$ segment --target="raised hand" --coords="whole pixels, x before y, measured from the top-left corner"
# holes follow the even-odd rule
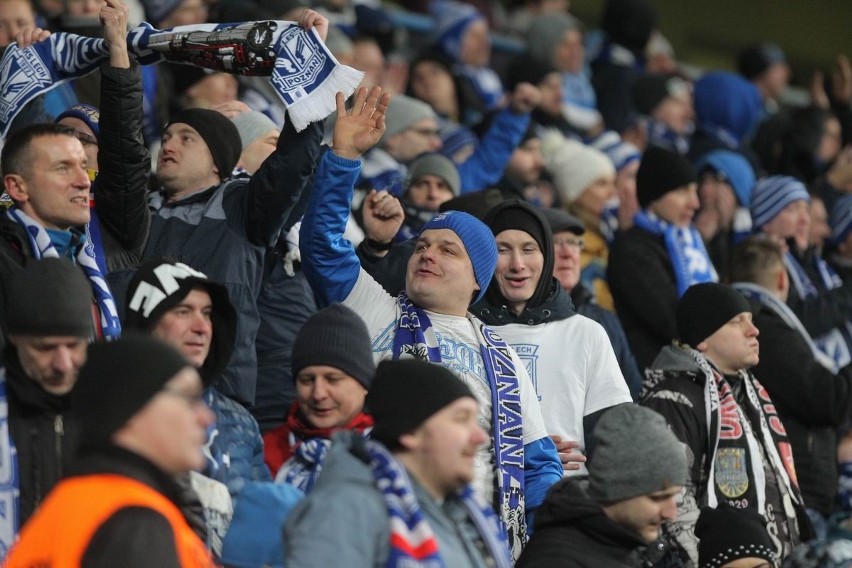
[[[374,86],[368,93],[367,89],[362,87],[358,89],[353,106],[349,111],[345,107],[345,99],[343,93],[338,92],[336,96],[337,116],[334,129],[332,149],[336,155],[350,159],[358,159],[366,151],[378,143],[385,131],[385,115],[390,99],[390,95],[382,92],[382,87]]]
[[[321,39],[325,44],[329,28],[329,20],[318,12],[310,9],[305,9],[300,14],[298,20],[298,24],[306,30],[310,30],[315,27]]]
[[[365,199],[362,212],[365,232],[368,238],[383,244],[391,241],[398,232],[404,220],[404,211],[400,201],[385,190],[379,191],[372,189]]]
[[[559,435],[551,435],[550,437],[556,446],[564,471],[579,470],[582,464],[586,462],[586,457],[578,451],[572,451],[579,448],[579,442],[567,440],[563,440]]]
[[[227,101],[211,107],[211,109],[216,111],[231,119],[246,112],[250,112],[251,108],[245,103],[238,100]]]
[[[512,110],[518,114],[523,114],[531,112],[541,101],[541,92],[539,88],[527,82],[522,82],[515,87],[509,97],[509,104]]]
[[[18,48],[23,49],[28,47],[38,42],[43,41],[49,38],[51,34],[50,30],[46,30],[39,27],[35,27],[33,28],[25,28],[16,34],[14,40],[17,44]]]
[[[110,66],[118,68],[130,68],[130,62],[126,43],[127,33],[128,7],[120,0],[103,0],[104,4],[100,9],[99,18],[104,30],[104,37],[110,49]]]

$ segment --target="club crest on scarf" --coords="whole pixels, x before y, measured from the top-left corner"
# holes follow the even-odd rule
[[[355,91],[364,74],[338,62],[322,42],[315,28],[308,32],[293,22],[279,21],[260,21],[219,24],[202,24],[159,30],[144,22],[129,32],[127,41],[129,50],[143,66],[167,61],[198,66],[228,73],[247,75],[271,75],[271,83],[284,104],[295,129],[300,132],[310,123],[324,119],[336,109],[335,94],[341,90],[347,97]],[[105,40],[61,32],[22,50],[14,43],[7,48],[0,63],[0,136],[5,136],[12,121],[24,106],[34,98],[68,80],[86,75],[109,58],[109,50]]]

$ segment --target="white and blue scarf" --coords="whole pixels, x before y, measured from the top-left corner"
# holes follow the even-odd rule
[[[0,562],[4,559],[15,540],[18,532],[20,520],[20,480],[18,467],[17,452],[8,427],[9,411],[5,368],[0,368],[0,424],[5,425],[4,431],[0,438],[0,512]]]
[[[675,274],[678,298],[682,296],[688,287],[698,283],[709,282],[718,282],[718,275],[710,259],[699,232],[691,225],[687,227],[677,227],[668,223],[646,210],[640,210],[633,219],[636,226],[654,235],[663,236]]]
[[[832,359],[839,370],[852,362],[852,321],[847,320],[843,327],[837,327],[818,337],[813,338],[819,350]],[[801,300],[806,300],[819,296],[820,292],[804,268],[790,251],[786,251],[784,259],[791,283],[791,291],[795,292]],[[820,277],[821,283],[825,290],[831,290],[843,285],[842,281],[833,269],[822,258],[814,256],[814,265]]]
[[[100,332],[104,339],[110,340],[119,338],[121,333],[121,326],[116,304],[111,291],[98,266],[92,241],[86,226],[86,242],[76,255],[76,262],[81,267],[89,281],[93,291],[94,298],[98,308]],[[59,254],[51,241],[49,234],[45,229],[15,205],[7,210],[6,215],[13,221],[25,229],[34,258],[38,260],[45,258],[59,258]]]
[[[747,298],[754,299],[770,309],[777,315],[792,329],[798,332],[809,348],[815,360],[821,365],[835,375],[839,369],[835,360],[821,350],[804,327],[799,319],[787,305],[764,288],[755,284],[742,282],[732,284],[733,288]]]
[[[479,336],[480,349],[491,394],[492,410],[492,424],[491,433],[495,455],[497,475],[497,502],[513,558],[517,558],[527,539],[524,497],[524,456],[523,425],[519,382],[509,348],[499,335],[482,323],[471,321]],[[412,303],[403,291],[398,297],[401,315],[394,339],[392,355],[394,359],[409,357],[440,364],[442,359],[435,332],[426,313]]]
[[[291,432],[291,445],[295,447],[293,456],[282,465],[275,477],[275,483],[285,483],[293,486],[306,494],[312,490],[322,470],[322,465],[331,445],[331,440],[327,438],[312,437],[297,444],[295,438]]]
[[[402,465],[379,443],[367,440],[365,447],[370,459],[370,465],[376,486],[382,494],[389,515],[390,531],[390,545],[387,568],[444,568],[445,564],[441,558],[437,540],[418,502],[407,473]],[[489,505],[476,496],[469,484],[455,496],[466,509],[497,568],[510,568],[506,545],[501,524]]]
[[[360,83],[363,73],[339,63],[321,41],[316,30],[307,31],[293,22],[277,21],[180,26],[159,31],[145,22],[131,30],[127,39],[129,50],[143,66],[167,60],[231,73],[249,75],[270,75],[272,85],[287,109],[295,129],[301,132],[309,123],[324,119],[336,109],[335,94],[341,90],[348,98]],[[58,86],[70,79],[87,75],[110,57],[106,40],[59,32],[25,49],[19,49],[15,43],[7,48],[0,64],[0,136],[5,137],[12,121],[28,102],[38,95]]]

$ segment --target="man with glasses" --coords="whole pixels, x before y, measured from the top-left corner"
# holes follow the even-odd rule
[[[580,281],[581,271],[581,254],[585,245],[584,237],[585,228],[579,219],[560,209],[544,209],[543,213],[552,231],[555,256],[553,275],[559,282],[564,290],[569,293],[575,309],[578,313],[599,323],[607,333],[620,368],[634,400],[638,400],[643,379],[630,348],[621,323],[615,314],[595,303],[593,292]]]
[[[486,214],[484,221],[494,235],[497,243],[498,257],[496,270],[484,298],[471,307],[472,313],[497,331],[516,351],[527,368],[538,395],[547,432],[557,445],[566,475],[587,475],[585,453],[594,424],[603,412],[611,406],[633,402],[606,334],[600,325],[576,312],[568,295],[553,276],[554,258],[553,236],[543,215],[526,202],[511,200],[497,205]]]
[[[44,565],[107,566],[214,567],[213,560],[178,508],[180,491],[173,479],[204,464],[202,448],[213,414],[202,401],[202,381],[197,371],[174,349],[154,339],[137,336],[91,346],[74,398],[80,413],[83,444],[72,474],[57,486],[25,528],[7,560],[7,567]]]

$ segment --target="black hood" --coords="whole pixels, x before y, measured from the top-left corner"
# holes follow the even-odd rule
[[[508,212],[514,215],[523,215],[539,229],[542,242],[540,243],[544,259],[544,263],[539,281],[533,294],[527,303],[526,309],[537,308],[547,300],[551,294],[555,256],[552,233],[549,224],[541,212],[534,206],[524,201],[515,199],[500,203],[487,212],[483,221],[493,231],[499,232],[508,228],[505,223],[501,223],[501,228],[494,227],[499,218]],[[501,293],[495,277],[493,278],[485,295],[485,300],[493,306],[501,306],[505,304],[506,300]],[[520,225],[517,230],[525,230]]]

